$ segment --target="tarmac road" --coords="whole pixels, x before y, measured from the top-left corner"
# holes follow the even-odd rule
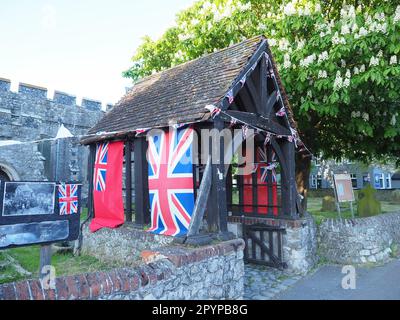
[[[356,267],[356,289],[342,289],[342,279],[347,275],[342,272],[342,266],[335,266],[329,265],[323,266],[314,273],[309,275],[295,283],[292,287],[277,295],[274,299],[283,300],[400,300],[400,258],[381,266],[369,267]]]

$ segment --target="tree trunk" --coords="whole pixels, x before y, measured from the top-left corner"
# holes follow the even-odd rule
[[[311,156],[306,153],[297,153],[296,158],[296,181],[298,193],[304,197],[302,202],[303,210],[306,211],[307,209],[307,195],[309,188],[309,179],[311,168]]]

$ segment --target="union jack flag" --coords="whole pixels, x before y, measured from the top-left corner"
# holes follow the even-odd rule
[[[276,157],[275,151],[272,150],[272,162],[268,164],[266,152],[265,148],[258,148],[258,152],[261,165],[260,164],[261,172],[261,181],[263,182],[267,182],[268,180],[268,171],[271,171],[272,175],[272,183],[276,183],[277,181],[276,170],[275,170],[277,166]]]
[[[63,184],[58,186],[59,208],[59,214],[62,215],[67,215],[76,214],[78,211],[78,185],[76,184]]]
[[[108,149],[109,145],[108,142],[104,143],[97,144],[96,151],[95,163],[94,168],[95,172],[94,173],[94,189],[97,191],[104,192],[106,188],[106,175],[107,171]]]
[[[194,207],[193,164],[192,155],[193,129],[190,125],[189,127],[177,129],[171,127],[169,131],[163,131],[148,136],[149,145],[148,150],[149,174],[149,190],[151,214],[151,226],[149,232],[171,236],[181,236],[187,233]]]

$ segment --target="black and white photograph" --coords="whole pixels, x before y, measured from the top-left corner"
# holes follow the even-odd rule
[[[54,214],[55,183],[37,182],[6,182],[4,187],[3,208],[3,216],[12,216],[35,215],[45,215]]]

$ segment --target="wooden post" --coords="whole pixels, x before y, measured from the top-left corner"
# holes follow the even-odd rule
[[[295,148],[294,143],[287,141],[284,138],[280,145],[285,163],[285,167],[281,166],[281,167],[286,169],[283,177],[281,186],[282,198],[282,207],[283,215],[289,218],[298,218],[296,203],[297,199],[297,192],[295,176]]]
[[[94,218],[94,215],[93,197],[94,171],[95,156],[96,150],[96,144],[91,144],[89,148],[88,169],[88,201],[87,205],[88,211],[88,217]]]
[[[268,204],[267,211],[269,215],[273,216],[274,209],[273,206],[274,201],[273,200],[273,182],[272,180],[273,174],[271,170],[268,170],[267,173],[267,186],[268,200]],[[267,163],[272,163],[272,157],[273,151],[272,146],[268,146],[266,152],[267,150]]]
[[[132,222],[132,182],[131,175],[132,177],[131,162],[131,141],[128,139],[125,143],[125,205],[126,209],[125,214],[125,221],[128,222]]]
[[[45,265],[46,266],[50,266],[51,264],[51,246],[49,245],[42,245],[40,249],[40,262],[39,273],[39,277],[41,281],[49,274],[47,273],[51,270],[44,270]]]
[[[134,139],[134,172],[135,194],[135,223],[139,226],[143,226],[150,223],[149,198],[148,183],[148,165],[146,157],[147,145],[146,137],[138,137]]]
[[[224,233],[227,232],[227,210],[226,187],[224,156],[224,141],[223,136],[219,135],[218,136],[219,141],[213,141],[212,137],[210,137],[211,172],[212,178],[211,194],[210,195],[208,204],[207,219],[209,231],[214,232],[220,232]],[[217,119],[214,122],[214,128],[221,132],[224,128],[224,122]]]
[[[211,186],[211,157],[209,157],[207,163],[199,190],[194,209],[193,214],[188,230],[187,236],[189,237],[197,235],[199,232],[200,225],[203,219],[207,204],[210,192]]]

